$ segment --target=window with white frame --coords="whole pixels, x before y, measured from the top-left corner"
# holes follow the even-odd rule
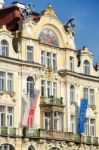
[[[57,69],[57,55],[55,54],[53,54],[53,61],[52,61],[53,63],[52,67],[53,65],[53,69]]]
[[[88,99],[88,88],[84,88],[83,91],[83,97],[87,99]]]
[[[9,107],[7,107],[0,105],[0,127],[6,126],[9,127],[13,127],[13,111],[14,111],[13,107],[7,106]]]
[[[76,116],[72,115],[70,117],[70,130],[71,132],[75,132],[75,117]]]
[[[86,75],[90,75],[90,64],[88,60],[85,60],[83,66],[84,64],[83,68],[84,66],[84,74]]]
[[[52,129],[51,128],[51,113],[49,112],[45,112],[44,115],[44,128],[48,130]]]
[[[46,52],[42,50],[41,53],[41,63],[42,65],[46,65],[47,68],[57,69],[57,54],[49,52]]]
[[[44,96],[50,98],[50,96],[58,97],[57,96],[57,82],[48,81],[42,80],[41,80],[41,96]]]
[[[13,107],[7,107],[7,126],[9,127],[13,127]]]
[[[1,43],[0,51],[0,55],[4,56],[8,56],[9,54],[9,46],[7,41],[6,40],[2,40]]]
[[[90,136],[95,136],[95,119],[91,118],[86,118],[85,127],[85,135]]]
[[[46,88],[45,85],[45,80],[41,80],[41,96],[45,96],[46,94],[45,95],[46,90],[44,89]]]
[[[54,112],[54,130],[62,131],[62,112],[56,112],[58,111]]]
[[[47,81],[47,97],[49,98],[52,94],[52,85],[51,81]]]
[[[75,90],[74,85],[71,85],[70,88],[70,101],[75,101]]]
[[[47,59],[46,57],[47,61],[47,68],[48,68],[52,67],[51,62],[51,53],[47,52]]]
[[[33,61],[33,46],[27,46],[27,61],[31,61],[29,62]]]
[[[95,94],[94,89],[90,89],[85,87],[84,89],[83,87],[83,97],[87,99],[88,100],[88,104],[91,105],[95,105]]]
[[[70,55],[70,70],[73,71],[74,71],[74,57],[71,57]]]
[[[57,97],[57,83],[55,82],[53,82],[53,96],[56,97]]]
[[[27,94],[29,94],[30,96],[32,90],[34,93],[34,82],[33,77],[29,76],[27,79]]]
[[[5,90],[5,73],[4,72],[0,72],[0,88],[1,92],[3,90]]]
[[[13,74],[12,73],[8,73],[7,76],[7,90],[9,91],[13,91]]]
[[[45,65],[45,51],[41,51],[41,64],[44,65]]]
[[[89,104],[91,105],[95,105],[95,100],[94,89],[90,89],[90,93],[89,91],[90,96],[90,100]]]

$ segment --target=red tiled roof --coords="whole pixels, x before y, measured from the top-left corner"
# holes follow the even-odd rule
[[[18,22],[22,17],[20,13],[20,11],[18,7],[16,6],[9,6],[11,7],[6,7],[0,10],[0,25],[6,25],[7,29],[10,31],[14,31],[18,30]],[[34,12],[32,13],[33,17],[33,19],[36,23],[37,22],[40,20],[40,14]]]

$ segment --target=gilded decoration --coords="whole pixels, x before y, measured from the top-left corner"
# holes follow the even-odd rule
[[[40,33],[39,38],[39,40],[43,43],[51,45],[58,46],[59,46],[59,41],[55,32],[48,28],[43,29]]]
[[[52,8],[51,4],[50,3],[44,13],[46,15],[48,15],[52,17],[57,17],[53,9]]]

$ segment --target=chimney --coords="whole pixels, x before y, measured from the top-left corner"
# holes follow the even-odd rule
[[[25,4],[15,1],[11,4],[14,6],[16,6],[21,9],[25,9]]]
[[[2,9],[4,4],[4,0],[0,0],[0,9]]]

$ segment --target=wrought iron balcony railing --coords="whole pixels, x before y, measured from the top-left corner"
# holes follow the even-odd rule
[[[11,128],[5,127],[1,127],[0,130],[0,135],[5,136],[16,136],[16,128]]]
[[[62,97],[58,98],[53,96],[50,96],[49,98],[41,96],[41,104],[46,104],[55,105],[59,105],[59,106],[63,105],[63,98]]]

